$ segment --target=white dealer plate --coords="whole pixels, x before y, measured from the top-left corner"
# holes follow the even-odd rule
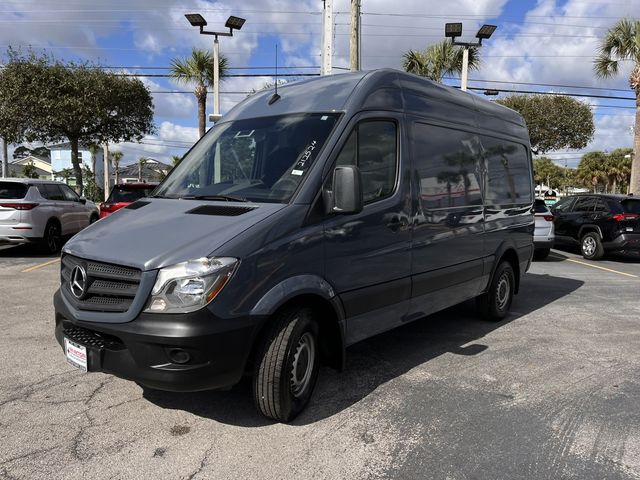
[[[86,372],[87,370],[87,351],[85,347],[65,337],[64,339],[66,359],[72,365]]]

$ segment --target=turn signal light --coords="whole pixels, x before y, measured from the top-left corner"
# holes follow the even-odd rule
[[[31,210],[39,205],[38,203],[0,203],[0,207],[8,208],[12,208],[16,210]]]

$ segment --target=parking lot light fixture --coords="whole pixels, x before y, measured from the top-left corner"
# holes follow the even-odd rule
[[[462,33],[462,23],[445,23],[445,38],[452,38],[452,44],[462,46],[463,48],[463,64],[461,76],[461,90],[466,91],[467,89],[468,77],[469,47],[478,47],[482,46],[482,40],[490,38],[498,26],[494,25],[484,24],[478,31],[476,35],[478,42],[460,42],[456,41],[456,37],[461,37]]]
[[[447,38],[451,38],[460,37],[462,34],[462,23],[446,23],[445,26],[445,37]]]
[[[244,18],[230,16],[225,23],[225,27],[229,28],[229,32],[221,32],[205,31],[203,27],[207,26],[207,22],[202,15],[195,13],[191,14],[185,14],[185,16],[192,26],[199,27],[200,34],[209,35],[214,35],[214,47],[213,51],[214,55],[213,62],[214,111],[209,117],[209,121],[216,123],[221,117],[219,109],[220,102],[219,93],[219,47],[218,36],[233,36],[233,30],[240,30],[246,21]]]

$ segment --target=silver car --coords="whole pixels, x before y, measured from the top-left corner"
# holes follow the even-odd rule
[[[0,244],[38,243],[45,253],[55,253],[60,249],[62,238],[70,236],[80,231],[99,218],[98,208],[94,203],[79,196],[69,186],[60,182],[21,178],[0,178]]]
[[[555,240],[554,225],[553,221],[554,217],[550,210],[542,199],[536,199],[534,207],[535,209],[534,253],[535,258],[541,260],[546,258],[549,254],[551,249],[554,245]]]

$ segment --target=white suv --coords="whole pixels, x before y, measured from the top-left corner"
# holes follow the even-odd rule
[[[62,238],[73,235],[100,218],[97,206],[92,202],[80,197],[64,183],[60,182],[21,178],[0,178],[0,244],[39,243],[45,253],[55,253],[60,249]]]

